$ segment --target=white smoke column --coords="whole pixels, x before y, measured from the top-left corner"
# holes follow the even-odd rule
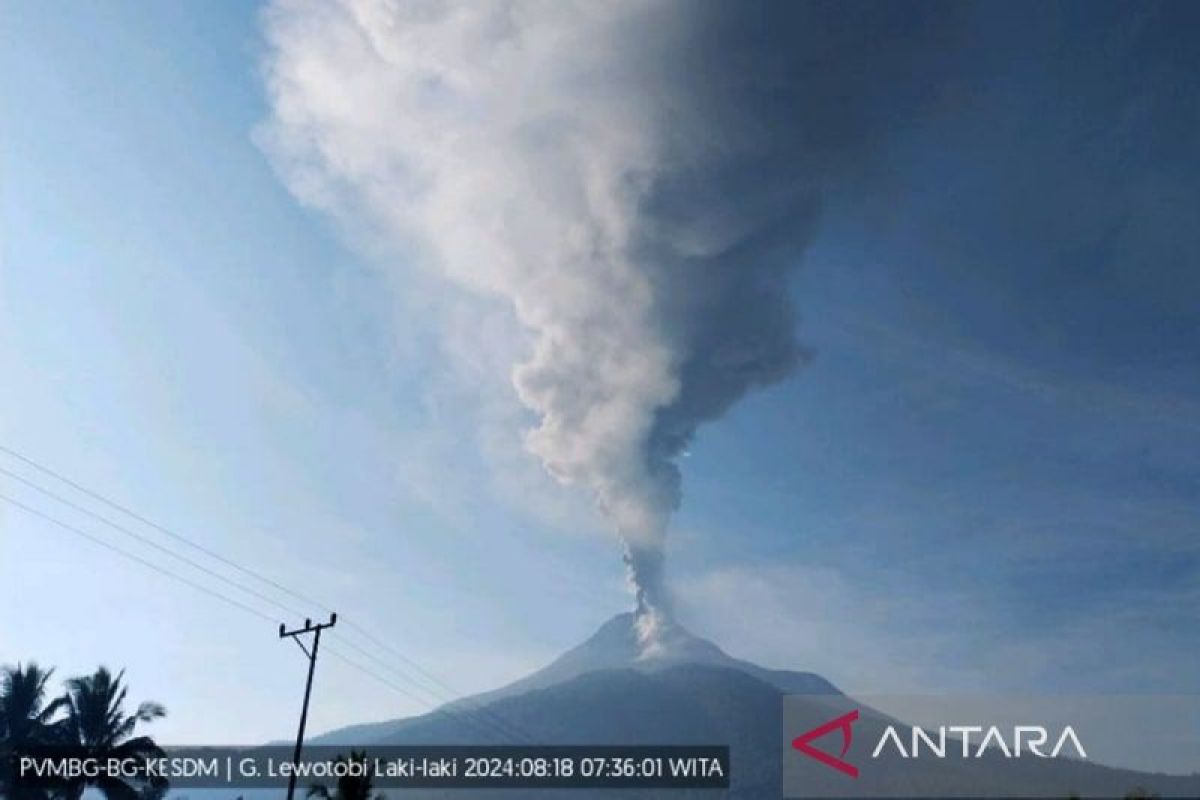
[[[273,117],[264,128],[265,143],[295,194],[340,216],[364,218],[431,268],[470,290],[505,297],[534,339],[532,354],[512,372],[518,397],[541,419],[526,444],[557,479],[589,488],[622,537],[644,625],[669,612],[662,576],[664,531],[681,494],[676,459],[701,422],[719,416],[751,387],[778,380],[799,361],[786,280],[812,228],[823,177],[860,144],[855,102],[815,86],[821,59],[857,64],[864,56],[843,42],[789,56],[809,28],[800,19],[785,42],[761,8],[733,20],[711,3],[527,2],[458,3],[278,0],[264,15],[270,50],[265,68]]]

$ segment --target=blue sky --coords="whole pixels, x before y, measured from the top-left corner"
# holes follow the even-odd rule
[[[1184,26],[1150,13],[1128,22],[1066,5],[1029,23],[991,5],[945,108],[889,143],[884,181],[834,190],[794,289],[813,363],[705,429],[683,462],[684,500],[669,541],[669,569],[684,621],[738,655],[775,666],[816,670],[849,689],[876,692],[992,687],[1037,691],[1192,691],[1200,678],[1200,393],[1197,246],[1196,47],[1182,40]],[[384,275],[379,249],[295,203],[254,139],[268,112],[259,69],[264,50],[257,9],[247,4],[24,4],[4,8],[0,317],[0,441],[353,618],[461,691],[489,688],[537,666],[628,605],[616,544],[581,493],[560,488],[519,450],[523,419],[503,397],[443,368],[433,299]],[[291,734],[305,664],[265,623],[6,506],[0,517],[0,660],[36,659],[71,674],[101,663],[127,667],[134,695],[165,702],[171,715],[156,726],[162,742],[257,741]],[[312,729],[411,713],[424,707],[332,659],[322,659]],[[1,491],[150,557],[158,556],[0,475]],[[0,457],[0,466],[34,478],[19,462]]]

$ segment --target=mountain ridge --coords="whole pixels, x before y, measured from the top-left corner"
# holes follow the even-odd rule
[[[893,719],[840,692],[832,683],[812,673],[772,670],[729,656],[721,648],[674,625],[661,632],[648,648],[638,637],[632,614],[621,614],[605,623],[590,637],[532,674],[494,690],[458,700],[420,716],[344,728],[310,739],[311,743],[361,748],[380,745],[471,744],[586,744],[727,745],[733,770],[728,793],[639,790],[632,796],[681,798],[721,796],[739,800],[781,798],[783,767],[792,752],[783,729],[783,695],[801,695],[804,718],[821,724],[853,708],[861,712],[857,733],[874,742]],[[1062,759],[1030,760],[1017,764],[996,762],[983,773],[963,773],[961,765],[936,761],[909,762],[901,759],[876,763],[855,787],[864,791],[896,786],[925,787],[929,796],[946,796],[946,788],[981,781],[998,793],[1015,796],[1032,787],[1043,797],[1089,796],[1119,797],[1140,786],[1166,797],[1200,797],[1200,776],[1166,776]],[[817,773],[814,780],[833,796],[844,793],[843,776],[831,770]],[[468,790],[407,792],[405,797],[456,798],[475,795]],[[488,798],[528,797],[529,791],[488,790]],[[612,798],[612,792],[573,791],[573,798]]]
[[[815,673],[766,668],[731,656],[710,640],[696,636],[678,623],[669,623],[656,639],[656,644],[649,653],[639,638],[634,613],[626,612],[610,618],[587,639],[564,652],[544,667],[505,685],[451,701],[429,713],[461,718],[471,715],[477,710],[502,700],[571,681],[588,673],[626,669],[644,673],[652,673],[687,664],[722,667],[753,676],[784,694],[842,694],[833,684]],[[366,743],[384,740],[412,722],[431,715],[422,715],[343,727],[315,737],[310,741],[319,744]]]

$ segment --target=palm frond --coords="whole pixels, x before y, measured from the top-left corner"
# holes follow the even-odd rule
[[[136,714],[138,720],[144,722],[149,722],[166,716],[166,710],[163,705],[155,702],[142,702],[138,707]]]
[[[29,662],[28,665],[5,666],[0,669],[0,734],[11,743],[30,743],[44,740],[62,706],[58,699],[46,705],[46,686],[53,674],[53,669],[47,670],[38,666],[36,662]]]

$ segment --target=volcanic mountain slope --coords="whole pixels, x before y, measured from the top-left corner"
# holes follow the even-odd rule
[[[782,695],[805,694],[806,716],[822,722],[854,706],[863,713],[855,734],[875,741],[890,719],[846,697],[825,679],[811,673],[771,670],[730,657],[717,646],[674,625],[663,633],[649,652],[642,652],[630,614],[621,615],[607,622],[591,638],[537,672],[499,689],[460,700],[424,716],[345,728],[311,739],[312,743],[365,747],[375,744],[480,744],[532,742],[547,744],[726,744],[730,747],[732,775],[730,792],[698,791],[695,796],[763,800],[782,796],[782,759],[787,745],[782,728]],[[1021,779],[1024,785],[1047,786],[1048,796],[1067,796],[1072,792],[1096,796],[1119,796],[1134,786],[1151,786],[1165,796],[1200,796],[1200,780],[1147,775],[1058,759],[1030,763]],[[880,764],[873,777],[881,781],[901,780],[905,786],[936,788],[961,779],[952,766],[936,762]],[[622,792],[572,790],[571,798],[661,797],[679,800],[694,794],[677,790]],[[452,792],[404,792],[405,797],[464,797],[474,793],[460,790]],[[489,790],[480,797],[526,797],[530,792]],[[829,779],[835,796],[842,776],[830,770],[816,780]]]
[[[730,656],[714,643],[693,635],[681,626],[672,625],[658,637],[658,645],[647,653],[639,642],[632,612],[614,616],[586,641],[566,652],[547,666],[506,686],[455,701],[427,716],[343,728],[314,739],[315,743],[339,744],[390,741],[395,734],[412,728],[414,723],[438,715],[446,722],[454,720],[462,723],[472,710],[483,708],[506,699],[567,683],[590,673],[618,670],[630,670],[647,677],[683,665],[731,670],[757,679],[778,692],[796,694],[837,694],[838,690],[823,678],[812,673],[768,669]],[[453,741],[486,741],[478,728],[463,731]]]
[[[545,668],[498,690],[476,696],[470,700],[488,702],[565,682],[586,673],[607,669],[634,669],[648,674],[684,664],[727,668],[747,674],[788,693],[805,694],[838,693],[831,683],[813,673],[771,670],[730,656],[712,642],[695,636],[678,624],[671,624],[656,637],[654,646],[645,651],[637,637],[633,614],[628,613],[617,616],[607,622],[587,641],[565,653]]]

